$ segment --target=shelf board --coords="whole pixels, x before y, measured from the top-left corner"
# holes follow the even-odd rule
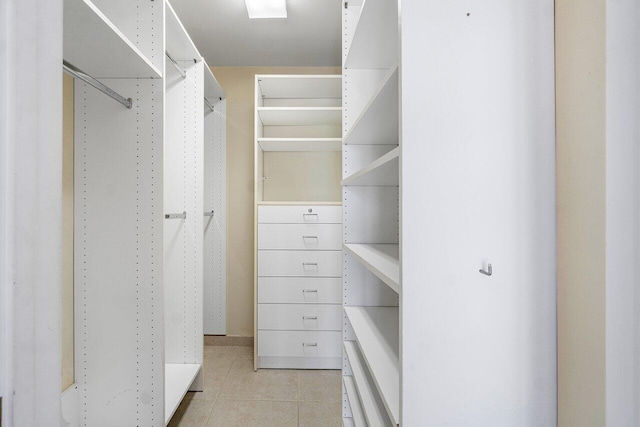
[[[168,424],[185,395],[201,368],[201,364],[165,364],[165,424]]]
[[[343,417],[342,422],[342,426],[345,427],[354,427],[356,426],[353,420],[353,418],[347,418]]]
[[[204,97],[211,102],[226,98],[226,94],[218,82],[206,61],[203,60],[205,69],[204,74]]]
[[[165,35],[166,50],[172,57],[175,61],[186,61],[201,60],[201,55],[182,24],[174,10],[168,1],[165,1],[166,26],[165,30],[166,36]]]
[[[64,0],[64,36],[63,59],[94,78],[161,78],[162,74],[114,24],[89,0]]]
[[[343,180],[342,183],[343,186],[399,186],[399,158],[400,148],[397,147]]]
[[[396,2],[385,0],[365,0],[362,6],[355,31],[350,45],[344,65],[345,68],[390,68],[399,58],[398,46],[398,14]]]
[[[303,151],[311,151],[315,152],[322,151],[332,151],[339,152],[342,148],[342,142],[341,138],[258,138],[258,142],[263,151],[276,151],[280,152]]]
[[[393,67],[382,81],[379,87],[344,137],[344,143],[347,145],[366,144],[397,144],[399,139],[398,94],[398,67]]]
[[[343,381],[347,397],[351,408],[352,418],[347,418],[346,424],[357,427],[366,427],[366,423],[364,415],[361,407],[353,377],[349,376],[343,377]]]
[[[344,248],[364,265],[369,270],[384,282],[396,292],[400,293],[399,272],[399,244],[344,244]]]
[[[259,107],[257,110],[261,121],[264,126],[297,126],[320,125],[333,125],[337,126],[341,125],[342,107]]]
[[[342,75],[257,75],[256,77],[260,88],[260,93],[264,98],[273,99],[342,99]]]
[[[390,418],[395,424],[399,424],[399,309],[395,307],[343,307],[353,329],[364,360],[381,397],[381,399]]]
[[[362,410],[367,421],[367,425],[374,426],[381,426],[388,425],[389,422],[385,412],[384,408],[381,408],[376,397],[377,393],[373,386],[368,379],[367,370],[363,363],[362,359],[360,358],[356,343],[352,341],[344,341],[344,347],[352,372]]]

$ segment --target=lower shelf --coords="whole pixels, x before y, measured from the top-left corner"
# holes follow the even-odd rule
[[[386,414],[384,406],[377,395],[377,390],[370,379],[365,365],[359,353],[356,342],[351,341],[345,341],[344,344],[345,351],[353,374],[353,377],[362,410],[367,421],[367,425],[371,427],[386,426],[392,425]]]
[[[364,415],[361,408],[359,399],[357,393],[356,388],[353,377],[349,376],[345,376],[343,379],[345,389],[347,397],[351,410],[352,418],[345,418],[352,426],[359,427],[366,427],[366,423]]]
[[[165,424],[168,424],[197,375],[201,368],[201,364],[165,364]]]

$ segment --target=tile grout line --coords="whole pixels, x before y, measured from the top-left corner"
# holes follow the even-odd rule
[[[227,380],[231,374],[231,369],[236,362],[242,359],[236,359],[230,364],[220,388],[216,394],[213,405],[212,406],[209,415],[205,424],[205,427],[208,425],[216,405],[221,398],[220,397],[223,388],[227,381]]]

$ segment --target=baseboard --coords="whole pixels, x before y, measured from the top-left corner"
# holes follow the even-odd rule
[[[213,346],[245,346],[252,347],[254,342],[254,337],[236,336],[226,336],[208,335],[204,335],[204,345]]]

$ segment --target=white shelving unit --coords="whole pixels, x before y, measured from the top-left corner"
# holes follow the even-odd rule
[[[166,425],[188,390],[202,390],[203,332],[203,247],[204,139],[208,133],[210,158],[224,158],[224,95],[168,3],[161,1],[64,0],[64,60],[125,98],[131,98],[130,110],[78,78],[75,82],[74,265],[75,370],[77,402],[73,403],[81,426],[146,425],[157,427]],[[221,110],[205,131],[204,99],[208,96]],[[217,163],[218,175],[208,175],[212,186],[218,185],[224,164]],[[178,68],[171,62],[165,64],[165,49],[175,59]],[[225,272],[214,264],[213,269],[218,275]],[[218,250],[217,261],[224,256]]]
[[[343,178],[344,230],[343,297],[344,312],[343,399],[343,423],[361,425],[363,413],[367,425],[384,426],[400,424],[399,303],[402,289],[400,272],[399,237],[400,233],[399,214],[401,149],[399,145],[398,20],[397,1],[365,0],[346,3],[343,13]]]
[[[338,369],[341,365],[340,298],[342,247],[340,236],[342,217],[339,195],[340,152],[342,147],[341,120],[342,111],[341,75],[255,75],[255,175],[256,179],[255,290],[255,330],[254,335],[254,368]],[[269,170],[288,169],[295,175],[279,181],[269,179]],[[304,190],[295,192],[289,188],[292,180],[305,182]],[[326,170],[334,171],[332,176]]]

